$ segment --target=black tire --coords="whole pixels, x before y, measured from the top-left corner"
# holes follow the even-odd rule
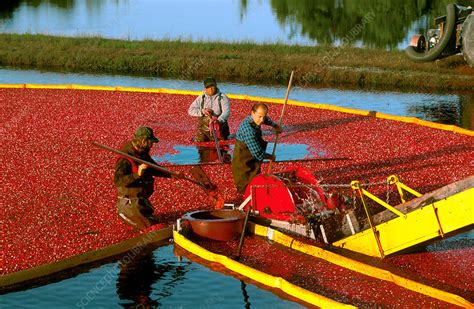
[[[456,8],[455,4],[448,4],[446,10],[447,10],[447,14],[445,30],[441,38],[439,43],[432,49],[427,52],[417,52],[413,46],[408,46],[405,50],[405,52],[409,58],[417,62],[427,62],[432,61],[438,58],[444,50],[450,41],[454,31],[456,24]]]
[[[474,66],[474,15],[472,14],[467,17],[462,26],[462,32],[461,36],[462,40],[462,50],[463,56],[464,58],[471,67]]]

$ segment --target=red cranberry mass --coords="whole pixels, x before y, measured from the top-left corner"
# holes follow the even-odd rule
[[[1,162],[2,170],[1,197],[2,250],[3,258],[0,274],[5,274],[57,261],[75,255],[123,241],[137,234],[117,217],[115,206],[116,191],[113,182],[115,155],[92,146],[93,141],[117,148],[131,138],[136,128],[145,125],[152,128],[161,141],[152,148],[152,155],[159,156],[175,152],[173,145],[191,145],[196,126],[196,119],[187,115],[187,108],[195,96],[111,91],[23,89],[0,89],[2,132]],[[397,174],[408,185],[422,194],[474,174],[474,137],[412,124],[340,112],[291,105],[285,111],[284,132],[280,137],[280,143],[308,145],[309,156],[319,157],[322,150],[326,157],[343,157],[349,160],[298,162],[327,184],[347,184],[352,180],[375,182],[383,180],[390,174]],[[425,278],[445,283],[455,291],[474,291],[472,271],[465,271],[449,265],[474,265],[472,247],[421,253],[392,258],[386,261],[403,270],[409,270]],[[157,229],[165,226],[190,210],[210,208],[207,197],[203,190],[179,180],[159,178],[155,184],[155,192],[151,199],[156,214],[162,223],[149,229]],[[359,282],[359,276],[340,281],[337,266],[304,265],[311,274],[293,280],[305,287],[320,285],[322,290],[338,289],[341,284],[348,288],[347,297],[358,299],[351,280]],[[230,165],[203,165],[204,171],[216,185],[226,201],[240,201],[232,177]],[[232,100],[230,124],[231,133],[235,133],[241,120],[248,114],[253,102],[245,100]],[[278,268],[264,265],[261,267],[279,276],[289,277],[304,259],[291,257],[284,259],[288,263]],[[251,256],[260,252],[260,246],[249,242],[244,249],[244,258],[251,261]],[[278,119],[282,105],[269,103],[269,116]],[[189,175],[190,166],[167,165],[169,169]],[[388,295],[379,295],[382,304],[391,304],[398,292]],[[293,162],[273,164],[273,172],[282,171]],[[379,288],[368,279],[366,294],[376,293]],[[271,142],[274,137],[271,130],[264,132],[265,138]],[[316,282],[323,272],[330,280]],[[413,304],[424,306],[415,298],[410,298]],[[383,188],[376,189],[375,194],[383,195]]]

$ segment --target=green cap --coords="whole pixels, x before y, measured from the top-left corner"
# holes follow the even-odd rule
[[[152,129],[148,127],[139,127],[135,133],[135,138],[138,138],[145,137],[150,141],[154,143],[159,142],[159,139],[155,137]]]
[[[207,77],[204,81],[204,87],[207,88],[212,86],[216,86],[216,82],[215,78],[211,77]]]

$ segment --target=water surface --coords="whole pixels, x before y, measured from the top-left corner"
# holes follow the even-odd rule
[[[468,129],[474,129],[474,92],[466,93],[433,93],[357,90],[329,88],[306,88],[296,87],[291,90],[290,99],[304,102],[329,104],[344,107],[366,110],[372,110],[392,115],[416,117],[425,120],[447,124],[453,124]],[[44,84],[69,84],[115,86],[122,86],[144,88],[167,88],[171,89],[203,91],[202,81],[179,80],[150,77],[136,77],[112,75],[43,72],[35,70],[22,70],[0,67],[0,83],[11,84],[23,84],[27,83]],[[225,94],[240,94],[282,99],[285,95],[286,86],[274,86],[248,85],[236,83],[219,83],[219,87]]]
[[[154,39],[152,40],[173,39],[216,41],[250,41],[260,43],[276,43],[307,45],[324,44],[375,47],[390,49],[407,47],[411,36],[416,33],[425,33],[427,29],[434,26],[434,18],[446,14],[446,5],[453,0],[422,1],[404,0],[362,0],[358,1],[346,0],[205,0],[198,1],[186,0],[104,0],[98,1],[80,0],[9,0],[0,3],[0,32],[19,33],[35,33],[69,36],[95,36],[131,40]],[[472,5],[472,0],[458,0],[457,2],[466,5]]]
[[[203,146],[174,145],[175,152],[158,157],[152,157],[157,162],[168,162],[174,165],[199,164],[202,163],[219,163],[219,155],[215,146],[212,142],[209,145]],[[277,161],[296,160],[310,159],[314,156],[309,156],[310,150],[308,145],[302,144],[292,144],[280,143],[277,145],[278,153]],[[231,156],[233,155],[234,145],[230,144],[230,145],[218,146],[222,156],[227,154]],[[317,153],[318,158],[324,158],[327,153],[323,150],[311,149],[311,151]],[[274,143],[268,143],[267,148],[267,152],[272,154]]]
[[[178,260],[174,253],[172,244],[152,251],[144,251],[137,255],[133,255],[131,260],[123,258],[116,262],[108,263],[73,277],[57,282],[21,291],[0,295],[0,308],[7,308],[129,308],[134,305],[138,308],[154,307],[169,308],[246,308],[250,307],[261,308],[304,308],[300,305],[281,298],[270,292],[227,275],[211,271],[206,267],[191,261],[184,257]]]

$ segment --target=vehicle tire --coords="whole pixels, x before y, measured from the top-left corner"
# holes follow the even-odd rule
[[[462,37],[462,51],[464,58],[471,67],[474,66],[474,14],[472,14],[467,17],[462,26],[461,39]]]
[[[444,50],[448,44],[453,34],[456,24],[456,8],[455,4],[448,4],[446,10],[447,8],[447,15],[446,22],[445,31],[438,44],[432,49],[426,52],[419,52],[412,46],[408,46],[405,50],[405,52],[409,58],[417,62],[427,62],[432,61],[438,58]]]

